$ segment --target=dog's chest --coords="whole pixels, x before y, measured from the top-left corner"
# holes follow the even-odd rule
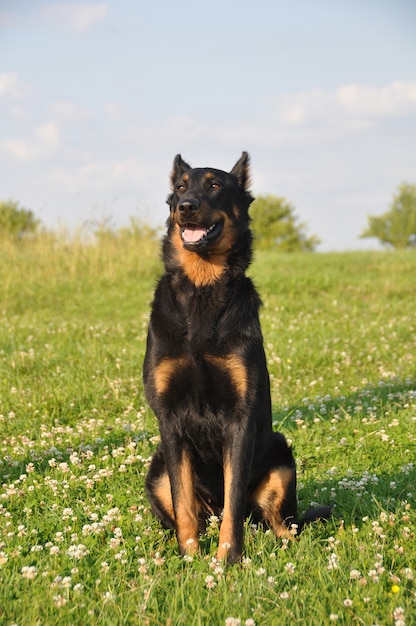
[[[177,302],[178,309],[176,313],[182,324],[183,334],[188,350],[195,355],[211,351],[221,352],[225,349],[230,333],[234,334],[239,320],[235,320],[236,324],[231,326],[227,322],[234,309],[230,304],[230,298],[228,294],[224,294],[221,290],[217,289],[203,294],[190,291],[182,295]]]

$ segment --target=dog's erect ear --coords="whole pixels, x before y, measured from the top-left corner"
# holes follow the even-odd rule
[[[247,189],[250,183],[250,159],[248,153],[244,151],[242,155],[238,161],[229,173],[237,177],[239,184],[243,191],[247,191]]]
[[[191,166],[183,160],[180,154],[177,154],[174,160],[170,179],[172,188],[173,188],[176,180],[186,171],[191,169]]]

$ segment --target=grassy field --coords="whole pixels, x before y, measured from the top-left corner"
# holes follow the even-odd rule
[[[292,546],[247,523],[244,558],[241,564],[228,568],[214,559],[219,521],[212,519],[198,558],[179,559],[175,539],[151,517],[143,487],[147,465],[157,443],[157,423],[144,401],[141,371],[152,291],[160,268],[158,244],[136,234],[101,237],[97,245],[45,236],[36,241],[0,244],[0,583],[0,625],[161,625],[266,626],[342,624],[411,626],[416,623],[415,465],[416,461],[416,256],[414,252],[293,255],[258,254],[250,271],[263,298],[262,322],[271,377],[275,426],[292,441],[299,468],[299,502],[301,512],[313,504],[335,503],[334,517],[328,524],[310,526]]]

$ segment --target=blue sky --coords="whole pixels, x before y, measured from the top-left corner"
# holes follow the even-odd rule
[[[412,0],[277,0],[192,2],[181,0],[175,2],[118,0],[80,2],[45,0],[0,0],[0,199],[12,198],[34,211],[48,227],[80,225],[109,218],[114,227],[127,223],[131,215],[162,225],[167,215],[166,200],[171,162],[178,152],[194,166],[210,166],[229,170],[245,149],[252,157],[252,187],[255,195],[269,193],[286,197],[295,207],[297,216],[322,240],[321,251],[376,247],[375,241],[357,239],[369,216],[384,213],[400,181],[416,182],[416,2]]]

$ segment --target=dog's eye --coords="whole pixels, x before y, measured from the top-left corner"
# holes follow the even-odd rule
[[[216,190],[220,189],[221,185],[220,184],[216,182],[212,182],[210,186],[212,188],[210,189]]]
[[[178,192],[182,192],[185,191],[185,185],[183,183],[179,183],[176,187],[176,189]]]

